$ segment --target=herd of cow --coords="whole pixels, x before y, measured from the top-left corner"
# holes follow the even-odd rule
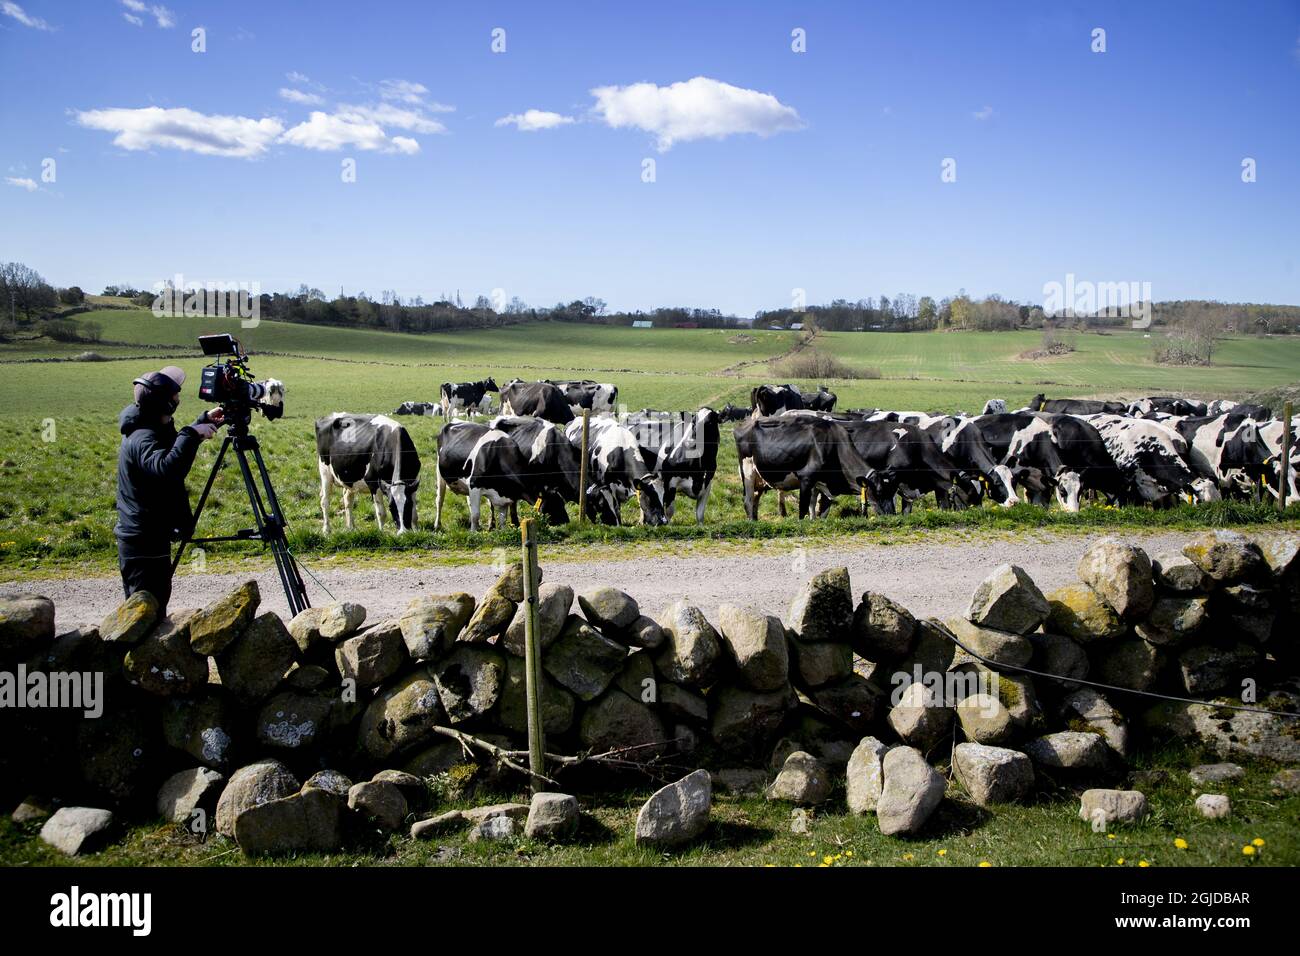
[[[987,498],[1004,507],[1026,502],[1047,506],[1053,496],[1065,510],[1076,511],[1085,497],[1111,504],[1169,504],[1265,494],[1300,502],[1294,435],[1300,416],[1285,425],[1264,406],[1157,396],[1128,403],[1035,397],[1027,407],[1011,411],[999,398],[988,401],[980,415],[949,415],[875,409],[835,412],[836,395],[824,387],[809,393],[791,385],[763,385],[752,389],[750,406],[682,412],[644,411],[616,414],[617,386],[589,381],[511,381],[501,389],[491,380],[443,384],[440,403],[404,403],[395,413],[441,415],[450,419],[438,433],[435,530],[439,530],[447,490],[468,498],[471,531],[479,531],[482,503],[489,503],[488,523],[518,522],[517,504],[526,500],[554,524],[568,521],[567,504],[580,502],[582,410],[589,409],[585,503],[588,520],[617,525],[625,503],[635,496],[643,525],[671,522],[678,494],[694,500],[696,520],[702,524],[716,470],[722,422],[733,421],[746,516],[756,521],[764,491],[777,490],[781,515],[785,516],[785,492],[797,492],[799,518],[825,515],[837,496],[855,496],[863,513],[894,514],[931,492],[943,509],[978,506]],[[381,529],[387,509],[399,532],[415,528],[421,459],[406,429],[389,416],[336,413],[315,423],[325,532],[329,533],[330,490],[342,486],[347,527],[351,529],[353,495],[369,494]],[[490,392],[500,392],[499,416],[482,423],[458,415],[491,412]],[[1284,426],[1292,430],[1290,467],[1281,465]]]

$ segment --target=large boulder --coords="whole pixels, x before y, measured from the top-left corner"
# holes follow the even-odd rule
[[[166,822],[184,824],[189,824],[196,810],[200,810],[209,815],[214,812],[218,798],[225,784],[225,777],[220,773],[205,767],[198,767],[176,773],[166,779],[158,792],[156,803],[158,815]]]
[[[971,598],[966,617],[971,622],[986,628],[1023,635],[1035,630],[1047,618],[1049,607],[1046,599],[1027,573],[1017,565],[1003,564],[993,570],[977,587]]]
[[[1080,582],[1066,585],[1048,593],[1049,612],[1045,627],[1048,631],[1058,633],[1085,644],[1100,641],[1108,641],[1122,636],[1128,630],[1117,613],[1091,586]]]
[[[853,673],[853,649],[847,644],[826,641],[806,642],[790,637],[789,644],[794,659],[792,677],[797,685],[807,688],[817,688],[844,680]]]
[[[635,830],[635,838],[637,843],[659,848],[674,847],[691,841],[701,835],[708,826],[711,803],[711,779],[709,771],[700,769],[654,793],[638,812]]]
[[[1242,641],[1226,645],[1199,645],[1186,648],[1179,653],[1177,662],[1179,675],[1186,693],[1191,696],[1210,697],[1227,692],[1235,696],[1240,694],[1243,679],[1252,676],[1260,661],[1260,654],[1254,647]]]
[[[1149,813],[1145,794],[1134,790],[1090,789],[1082,793],[1079,814],[1079,818],[1102,828],[1114,823],[1137,823]]]
[[[946,787],[945,779],[928,764],[919,750],[908,746],[899,746],[888,751],[883,760],[883,788],[876,810],[881,833],[887,835],[908,835],[916,833],[926,822],[942,800]]]
[[[1072,772],[1095,772],[1105,770],[1109,764],[1108,748],[1103,737],[1097,733],[1074,731],[1060,731],[1029,741],[1023,748],[1025,753],[1039,766],[1050,770]]]
[[[400,623],[394,620],[387,620],[370,627],[355,636],[340,641],[334,648],[335,665],[341,678],[354,680],[357,688],[377,686],[395,674],[408,659],[407,649]]]
[[[670,682],[701,688],[711,685],[718,675],[722,652],[721,640],[716,631],[698,608],[679,601],[662,612],[658,621],[665,638],[664,645],[656,660],[657,669]]]
[[[912,746],[926,752],[950,736],[954,714],[953,708],[947,702],[942,688],[931,688],[920,682],[912,682],[899,695],[898,702],[890,711],[887,718],[890,726],[901,739]]]
[[[1149,612],[1154,598],[1153,571],[1151,561],[1143,550],[1112,537],[1107,537],[1099,540],[1089,547],[1080,558],[1077,569],[1080,579],[1092,588],[1114,609],[1121,619],[1128,621],[1141,619]]]
[[[323,606],[318,626],[319,634],[324,640],[335,643],[351,636],[358,631],[366,619],[367,611],[363,606],[350,602],[334,602]]]
[[[300,783],[288,768],[278,760],[267,759],[242,767],[231,775],[223,790],[217,803],[215,820],[217,832],[228,837],[234,837],[236,819],[253,807],[294,794],[300,789]]]
[[[789,676],[788,648],[784,628],[779,619],[752,609],[724,603],[719,610],[719,628],[723,642],[735,663],[742,683],[756,691],[772,691],[785,686]]]
[[[543,584],[537,590],[537,618],[538,632],[536,637],[540,651],[544,652],[559,638],[567,623],[574,599],[574,592],[569,586],[557,584]],[[502,643],[505,650],[514,655],[522,657],[525,653],[526,631],[526,604],[520,604],[516,614],[507,628]]]
[[[297,656],[297,645],[278,616],[269,612],[257,616],[249,627],[216,658],[222,686],[243,703],[251,703],[263,699],[276,689]]]
[[[207,684],[209,671],[207,659],[192,651],[189,635],[189,616],[179,612],[162,620],[152,632],[125,655],[122,669],[130,683],[152,694],[166,697],[189,695]]]
[[[68,856],[75,856],[94,851],[104,846],[110,836],[114,821],[113,813],[107,809],[80,807],[62,807],[45,822],[39,834],[43,841]]]
[[[807,691],[807,696],[819,711],[842,724],[854,734],[863,734],[869,731],[887,702],[886,695],[873,683],[855,673],[837,682]]]
[[[146,591],[137,591],[104,618],[99,627],[100,638],[105,641],[133,645],[137,643],[151,631],[158,619],[159,605],[155,596]]]
[[[610,587],[599,587],[578,596],[578,603],[587,621],[607,634],[618,635],[628,631],[641,616],[640,610],[636,601],[624,592]]]
[[[968,741],[993,746],[1009,745],[1017,735],[1017,727],[1009,711],[994,694],[977,693],[966,697],[956,706],[956,714],[964,735]]]
[[[1208,599],[1202,596],[1184,595],[1159,596],[1155,601],[1147,618],[1137,623],[1134,629],[1138,636],[1151,643],[1162,646],[1169,646],[1181,643],[1198,632],[1208,619]]]
[[[776,778],[767,790],[767,800],[780,801],[807,806],[821,804],[829,798],[832,787],[832,781],[826,766],[813,755],[803,751],[795,751],[786,758]]]
[[[497,711],[497,721],[507,730],[522,735],[527,733],[528,719],[526,692],[526,663],[523,658],[508,654],[506,661],[506,677]],[[543,669],[541,674],[540,691],[540,707],[544,732],[548,735],[566,733],[572,726],[576,709],[575,700],[572,694],[553,680]]]
[[[432,728],[440,723],[444,715],[436,685],[426,668],[421,667],[399,679],[393,684],[381,690],[365,709],[361,719],[358,733],[360,746],[369,756],[381,760],[427,739],[433,733]]]
[[[503,633],[517,613],[518,604],[494,589],[490,589],[476,607],[473,614],[458,635],[457,640],[463,643],[484,643],[498,637]]]
[[[846,800],[849,812],[860,815],[875,811],[883,789],[883,760],[888,748],[875,737],[865,736],[859,743],[852,753],[846,767]]]
[[[228,767],[235,755],[236,719],[223,694],[213,691],[194,698],[178,698],[167,701],[162,720],[164,739],[168,745],[184,752],[206,766],[222,770]]]
[[[1083,679],[1088,676],[1090,665],[1087,654],[1083,647],[1067,636],[1049,633],[1031,634],[1031,640],[1034,645],[1034,656],[1031,663],[1036,670],[1066,678]],[[1064,682],[1054,682],[1062,687],[1067,688],[1078,685]]]
[[[650,649],[657,649],[662,646],[665,640],[665,635],[663,629],[654,619],[642,614],[624,634],[616,635],[620,640],[624,640],[630,647]]]
[[[506,679],[507,664],[503,655],[489,648],[466,644],[462,644],[444,658],[428,668],[450,722],[459,723],[488,713],[500,699]]]
[[[293,617],[288,625],[289,632],[298,647],[301,654],[305,656],[315,647],[323,643],[330,643],[320,634],[320,627],[325,608],[321,607],[310,607],[303,610]]]
[[[253,856],[308,852],[328,853],[339,849],[342,843],[341,822],[341,803],[336,796],[324,790],[313,788],[255,805],[241,813],[235,819],[233,837],[245,854]]]
[[[580,821],[578,800],[572,795],[552,792],[533,793],[525,827],[525,835],[533,840],[558,841],[570,838],[576,834]]]
[[[1033,645],[1028,638],[1019,634],[978,625],[960,617],[952,617],[943,622],[950,632],[971,652],[980,659],[1012,666],[1023,666],[1028,664],[1033,654]]]
[[[330,727],[334,701],[328,697],[294,691],[284,691],[275,694],[260,708],[256,722],[256,738],[263,746],[289,751],[308,750],[321,740]]]
[[[1092,659],[1092,678],[1100,682],[1124,688],[1143,691],[1150,689],[1155,683],[1165,662],[1165,656],[1159,647],[1139,638],[1127,638],[1112,643]]]
[[[256,580],[249,580],[242,583],[229,594],[213,602],[196,613],[190,621],[190,645],[196,653],[206,656],[219,654],[244,631],[253,620],[260,603],[260,592]]]
[[[451,647],[474,612],[475,602],[472,596],[462,591],[448,595],[420,596],[411,601],[399,619],[399,628],[408,653],[412,659],[419,661],[434,659]]]
[[[795,702],[791,690],[787,688],[769,692],[757,692],[735,686],[723,686],[710,695],[710,735],[718,746],[726,750],[759,749],[771,739]]]
[[[1158,554],[1152,559],[1154,577],[1157,584],[1168,591],[1184,594],[1206,592],[1213,586],[1213,580],[1195,563],[1180,551],[1166,551]]]
[[[353,784],[351,778],[339,771],[330,769],[315,772],[304,784],[302,789],[321,789],[332,794],[345,803]]]
[[[849,639],[854,651],[866,659],[877,662],[894,660],[904,657],[911,649],[917,622],[908,610],[884,595],[867,590],[855,611]]]
[[[813,576],[797,593],[791,604],[787,622],[803,641],[829,640],[843,642],[849,639],[854,617],[854,609],[848,568],[840,567],[825,570]]]
[[[978,743],[968,742],[955,746],[953,756],[953,768],[958,779],[966,789],[974,802],[982,806],[1019,800],[1028,794],[1034,785],[1034,774],[1031,760],[1027,755],[1015,750]]]
[[[0,659],[16,658],[31,648],[55,637],[55,610],[53,602],[49,598],[25,592],[7,590],[0,592]]]
[[[580,700],[589,701],[603,693],[622,669],[628,651],[626,646],[608,638],[574,614],[569,618],[564,630],[543,656],[543,667],[558,683],[576,695]]]
[[[1060,703],[1060,716],[1069,729],[1100,734],[1110,748],[1120,757],[1126,759],[1130,753],[1129,728],[1124,716],[1098,691],[1091,687],[1080,687],[1065,696]]]
[[[626,758],[632,760],[648,760],[662,753],[668,735],[660,719],[650,707],[613,688],[584,711],[579,726],[579,737],[584,747],[595,752],[627,750]]]
[[[1184,546],[1183,553],[1217,584],[1234,583],[1259,577],[1268,567],[1258,546],[1243,534],[1234,531],[1216,530],[1203,533]]]
[[[390,781],[372,781],[354,784],[348,791],[346,801],[348,808],[359,813],[367,820],[384,830],[395,831],[402,829],[409,810],[407,801],[400,787]]]

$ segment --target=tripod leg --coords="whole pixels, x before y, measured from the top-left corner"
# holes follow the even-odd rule
[[[172,564],[172,575],[176,572],[186,546],[192,538],[216,477],[222,466],[225,454],[232,442],[232,436],[227,434],[224,438],[195,509],[193,524],[186,537],[180,542]]]
[[[294,559],[288,549],[284,534],[285,524],[271,480],[255,438],[250,435],[236,440],[235,449],[260,537],[270,545],[276,564],[278,573],[290,610],[295,615],[310,605],[304,584]],[[261,485],[260,490],[247,459],[247,452],[251,452],[257,467]]]

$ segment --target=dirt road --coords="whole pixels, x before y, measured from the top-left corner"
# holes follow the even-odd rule
[[[543,561],[546,580],[566,583],[579,592],[601,584],[628,591],[650,615],[680,597],[698,604],[711,614],[721,602],[751,603],[772,613],[783,613],[800,583],[819,570],[842,565],[849,568],[855,593],[870,589],[893,597],[919,616],[944,616],[964,611],[974,586],[997,564],[1008,561],[1024,567],[1044,591],[1075,579],[1077,558],[1097,535],[1036,536],[1023,538],[1001,537],[985,542],[936,541],[901,544],[833,545],[774,543],[757,555],[693,555],[641,557],[590,563]],[[479,596],[497,577],[490,564],[455,567],[335,568],[312,566],[334,597],[364,604],[372,621],[397,614],[416,594],[463,590]],[[12,580],[0,583],[0,587],[37,591],[55,600],[59,630],[97,623],[121,601],[120,581],[115,576],[41,581],[28,585]],[[175,582],[172,608],[200,607],[229,591],[249,574],[181,574]],[[1152,553],[1179,547],[1193,535],[1192,531],[1154,534],[1126,533],[1120,536]],[[286,613],[285,599],[270,564],[257,576],[265,609]],[[323,604],[331,599],[308,577],[312,604]]]

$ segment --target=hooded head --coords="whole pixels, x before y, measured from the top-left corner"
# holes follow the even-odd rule
[[[177,366],[168,366],[158,371],[152,372],[133,380],[135,402],[142,411],[155,413],[162,417],[170,416],[179,404],[180,393],[185,379],[185,372]]]

